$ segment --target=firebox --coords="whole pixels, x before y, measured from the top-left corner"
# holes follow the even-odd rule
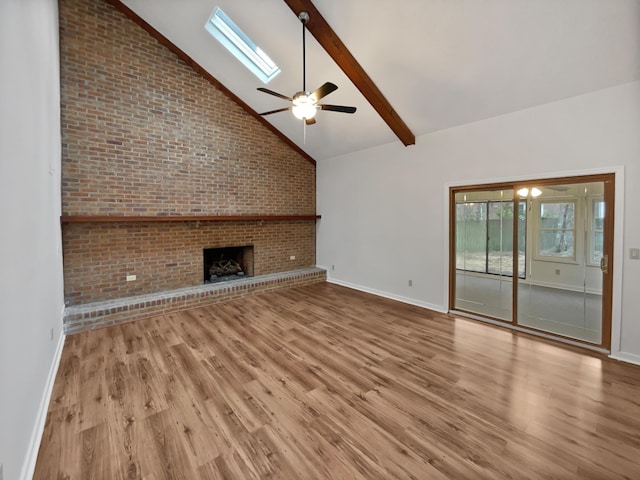
[[[203,261],[204,283],[213,283],[231,280],[253,276],[253,246],[230,246],[232,247],[212,248],[207,248],[203,249]]]

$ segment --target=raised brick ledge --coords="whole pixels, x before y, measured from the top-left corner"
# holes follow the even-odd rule
[[[66,307],[64,314],[64,334],[72,334],[136,320],[155,315],[204,306],[261,292],[306,284],[326,281],[326,270],[314,267],[285,272],[251,277],[233,281],[201,285],[156,293]]]

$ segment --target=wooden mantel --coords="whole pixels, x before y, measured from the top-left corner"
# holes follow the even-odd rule
[[[62,215],[60,218],[61,224],[76,223],[112,223],[119,222],[123,223],[138,222],[185,222],[196,221],[227,222],[250,221],[292,221],[296,220],[313,221],[320,219],[322,215],[235,215],[231,216],[215,215],[167,215],[145,216],[113,215],[102,216],[90,215]]]

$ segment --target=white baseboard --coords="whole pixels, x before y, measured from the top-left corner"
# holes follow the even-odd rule
[[[633,354],[622,352],[613,352],[608,357],[616,360],[634,364],[640,365],[640,355]]]
[[[24,480],[28,480],[32,479],[34,473],[40,445],[45,426],[48,409],[52,393],[55,380],[60,362],[66,336],[61,332],[48,376],[43,396],[40,403],[39,410],[32,433],[21,474],[20,479]]]
[[[327,282],[339,285],[367,293],[394,300],[404,303],[429,309],[441,313],[447,313],[447,311],[440,306],[408,297],[406,297],[382,291],[340,280],[327,276]]]

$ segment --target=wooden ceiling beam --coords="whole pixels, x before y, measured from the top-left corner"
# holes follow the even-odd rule
[[[381,117],[402,142],[406,146],[415,144],[415,136],[384,96],[362,67],[357,61],[310,0],[284,0],[297,17],[301,11],[306,11],[310,17],[306,25],[308,30],[358,89]]]

